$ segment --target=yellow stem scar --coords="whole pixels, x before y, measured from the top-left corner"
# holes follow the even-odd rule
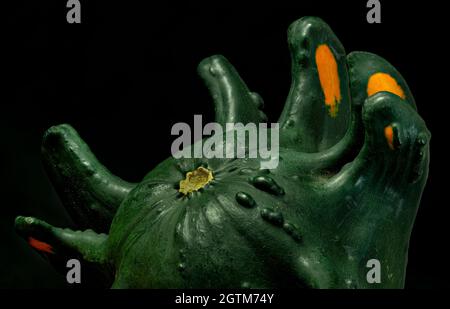
[[[391,150],[393,150],[395,149],[394,144],[394,133],[393,128],[391,125],[384,127],[384,134],[388,145]]]
[[[187,173],[185,179],[180,181],[179,186],[179,191],[185,195],[197,191],[202,188],[206,186],[209,182],[213,180],[212,171],[206,168],[200,166],[200,167],[193,171]]]
[[[329,113],[331,117],[336,117],[338,110],[338,104],[341,100],[340,83],[338,72],[338,68],[336,60],[331,50],[326,44],[323,44],[318,46],[316,50],[315,57],[320,82],[324,95],[325,99],[325,103],[329,108]]]
[[[405,99],[405,94],[403,90],[392,76],[386,73],[379,72],[372,75],[369,79],[367,87],[367,93],[369,97],[379,92],[385,91],[390,92],[398,96],[403,99]]]

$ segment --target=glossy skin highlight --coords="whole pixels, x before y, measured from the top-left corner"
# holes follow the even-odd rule
[[[110,275],[108,285],[117,288],[376,288],[400,288],[404,287],[409,239],[428,173],[430,133],[416,109],[416,103],[402,76],[385,59],[369,53],[355,52],[348,55],[328,25],[318,18],[306,17],[293,23],[288,29],[288,41],[292,58],[292,85],[280,119],[280,160],[277,168],[270,170],[260,169],[260,159],[167,159],[156,167],[138,184],[129,183],[111,174],[94,156],[72,127],[63,125],[50,128],[44,136],[42,148],[44,165],[80,231],[56,228],[36,218],[16,218],[16,230],[25,237],[32,237],[52,246],[58,256],[75,252]],[[228,122],[257,123],[266,121],[261,97],[248,89],[231,64],[223,56],[213,56],[202,61],[197,69],[213,96],[217,123],[224,125]],[[366,282],[367,263],[372,258],[381,262],[381,283],[373,284]],[[211,171],[212,178],[201,172],[198,181],[183,183],[187,175],[199,171]]]

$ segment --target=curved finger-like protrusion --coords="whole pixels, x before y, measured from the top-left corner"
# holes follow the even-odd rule
[[[98,234],[91,230],[82,231],[73,231],[69,229],[65,229],[57,228],[41,220],[31,217],[26,217],[18,216],[15,221],[15,229],[32,247],[41,252],[48,254],[58,254],[66,256],[73,256],[73,254],[81,255],[86,261],[98,264],[104,264],[107,262],[106,253],[106,246],[107,234]]]
[[[348,76],[345,49],[327,24],[319,18],[313,17],[305,17],[293,23],[288,29],[288,39],[292,61],[292,83],[285,107],[280,117],[280,131],[282,142],[305,152],[318,152],[329,148],[341,140],[347,131],[351,120],[351,106],[348,81]]]
[[[266,115],[260,110],[263,106],[263,99],[257,94],[249,91],[249,90],[238,74],[236,70],[228,61],[224,56],[217,55],[205,59],[198,65],[198,74],[202,77],[214,100],[215,112],[215,121],[223,126],[227,123],[241,123],[245,124],[250,123],[260,123],[268,121]]]
[[[400,287],[404,286],[405,266],[410,235],[427,177],[429,160],[429,143],[431,136],[423,120],[417,113],[413,106],[396,94],[384,91],[371,96],[363,104],[362,118],[365,130],[365,139],[363,147],[355,160],[342,168],[341,172],[330,178],[325,186],[324,194],[328,199],[336,201],[329,210],[329,217],[338,230],[340,241],[350,256],[359,258],[345,259],[343,269],[352,269],[356,270],[351,281],[357,283],[359,287],[373,288],[366,280],[366,272],[359,271],[360,267],[373,258],[381,263],[383,287]]]
[[[395,193],[414,184],[424,185],[423,181],[427,176],[429,157],[429,142],[431,135],[422,118],[418,115],[413,106],[397,95],[390,92],[380,92],[366,99],[363,108],[363,120],[365,131],[365,139],[363,147],[355,160],[340,173],[331,179],[330,186],[341,191],[343,186],[348,186],[348,190],[354,190],[355,184],[362,181],[378,185],[372,185],[370,190],[378,190],[385,191],[392,187],[396,187]],[[400,196],[403,200],[406,196]]]
[[[350,86],[353,106],[361,107],[367,98],[383,91],[393,93],[416,109],[415,101],[404,78],[401,75],[391,64],[381,57],[371,53],[365,52],[352,52],[347,56],[347,60],[349,68],[350,82]]]
[[[49,129],[45,134],[42,145],[42,156],[46,170],[51,180],[73,220],[81,229],[92,228],[99,232],[107,232],[116,210],[128,193],[134,188],[135,184],[129,183],[111,174],[96,158],[87,145],[70,125],[64,124]]]

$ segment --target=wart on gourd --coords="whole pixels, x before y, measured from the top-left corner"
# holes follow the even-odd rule
[[[57,228],[35,218],[16,217],[16,230],[36,249],[45,254],[69,256],[76,252],[88,262],[95,263],[103,273],[108,273],[106,284],[115,288],[211,288],[215,287],[278,288],[399,288],[404,286],[409,239],[428,173],[430,132],[417,112],[414,99],[403,77],[384,59],[371,53],[355,52],[348,54],[330,28],[320,18],[306,17],[292,23],[287,32],[292,61],[292,85],[280,118],[280,161],[275,169],[261,170],[260,159],[235,158],[211,159],[170,157],[155,168],[138,184],[127,182],[111,174],[96,158],[71,125],[61,125],[48,129],[43,139],[42,154],[45,167],[79,231]],[[212,95],[215,106],[215,121],[223,126],[229,122],[258,123],[266,121],[260,96],[249,90],[232,65],[223,56],[214,56],[201,61],[198,70]],[[381,263],[381,281],[375,284],[367,281],[365,265],[374,258]]]

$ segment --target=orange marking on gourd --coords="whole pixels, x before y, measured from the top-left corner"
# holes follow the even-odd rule
[[[323,91],[325,99],[325,103],[329,108],[329,112],[331,117],[336,117],[338,110],[338,104],[341,100],[340,83],[338,72],[338,68],[336,60],[331,50],[326,44],[323,44],[318,46],[316,50],[315,56],[321,87]]]
[[[391,125],[384,127],[384,134],[387,142],[390,149],[392,150],[396,149],[394,147],[394,133],[393,128]]]
[[[384,91],[390,92],[398,96],[403,99],[405,99],[405,94],[403,90],[397,82],[390,74],[384,73],[379,72],[372,75],[369,79],[367,87],[367,93],[369,97],[379,92]]]
[[[38,240],[32,237],[29,237],[28,240],[29,245],[36,249],[37,250],[44,252],[54,254],[52,246],[44,242]]]

